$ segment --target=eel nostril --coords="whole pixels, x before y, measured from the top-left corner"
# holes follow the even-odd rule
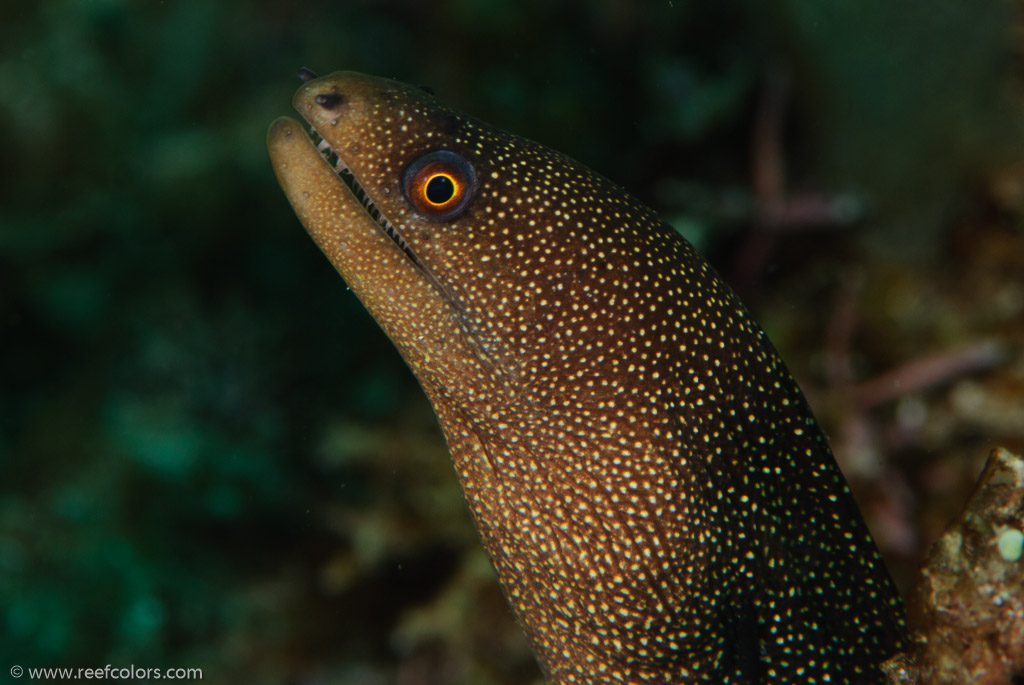
[[[314,99],[315,103],[326,109],[331,110],[337,109],[344,104],[345,99],[344,95],[337,93],[323,93],[317,95]]]
[[[302,66],[297,73],[298,78],[305,83],[317,78],[316,73],[309,69]]]

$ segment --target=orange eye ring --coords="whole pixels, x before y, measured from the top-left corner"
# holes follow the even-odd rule
[[[450,151],[440,150],[425,154],[412,162],[403,174],[403,186],[406,197],[419,214],[431,219],[444,220],[453,218],[464,211],[475,189],[476,183],[475,175],[472,168],[464,158]]]

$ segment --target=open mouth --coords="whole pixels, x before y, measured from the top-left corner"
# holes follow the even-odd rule
[[[311,125],[309,133],[320,154],[334,169],[339,179],[346,185],[363,207],[366,212],[378,225],[382,230],[417,266],[421,266],[415,255],[399,232],[386,218],[338,155],[333,150]]]

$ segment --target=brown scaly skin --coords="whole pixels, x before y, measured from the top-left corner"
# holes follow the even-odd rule
[[[464,493],[504,589],[550,683],[879,682],[878,665],[904,645],[903,607],[803,396],[764,334],[708,263],[652,211],[599,175],[557,152],[490,127],[446,106],[419,88],[341,71],[303,85],[293,103],[350,173],[376,210],[368,211],[296,122],[282,117],[271,125],[267,141],[276,174],[304,226],[400,351],[426,391],[443,428]],[[421,157],[450,150],[468,171],[465,207],[438,219],[406,183]]]

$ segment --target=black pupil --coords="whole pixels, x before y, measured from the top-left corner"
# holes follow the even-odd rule
[[[451,200],[455,192],[455,186],[451,178],[439,174],[431,178],[428,182],[425,190],[427,199],[434,204],[443,204]]]

